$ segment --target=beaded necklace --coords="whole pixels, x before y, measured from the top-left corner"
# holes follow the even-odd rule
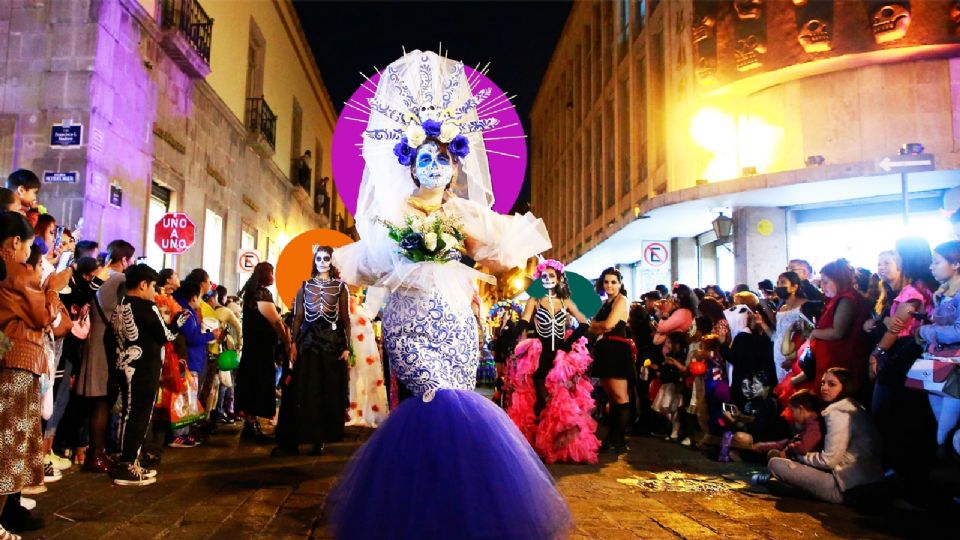
[[[336,330],[340,315],[340,309],[339,294],[343,283],[335,278],[324,279],[314,276],[305,285],[304,303],[305,307],[305,318],[310,324],[322,318],[329,324],[332,330]],[[334,299],[329,302],[328,297]]]

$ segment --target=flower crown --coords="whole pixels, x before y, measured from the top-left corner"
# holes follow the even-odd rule
[[[565,266],[560,262],[556,260],[552,259],[546,259],[541,262],[537,265],[536,270],[534,277],[535,279],[539,279],[542,274],[547,268],[551,268],[555,270],[558,274],[563,274]]]
[[[425,118],[422,122],[419,117],[412,116],[404,130],[404,135],[399,142],[394,146],[393,151],[400,164],[408,167],[416,154],[416,149],[430,139],[448,145],[448,150],[458,161],[462,161],[470,152],[469,142],[466,136],[461,134],[460,124],[451,119],[438,120],[435,106],[421,107],[420,116]],[[440,113],[441,117],[450,114],[444,111]]]

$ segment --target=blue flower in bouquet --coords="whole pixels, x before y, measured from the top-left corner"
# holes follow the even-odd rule
[[[428,137],[436,137],[440,136],[442,124],[438,121],[434,120],[428,120],[421,123],[424,131]]]
[[[468,138],[463,135],[459,135],[451,141],[448,148],[451,154],[455,156],[458,160],[462,160],[470,151]]]
[[[422,241],[422,235],[418,233],[412,232],[403,237],[400,242],[400,247],[405,250],[413,250],[417,249],[420,245]]]
[[[408,167],[414,158],[415,149],[409,145],[406,137],[403,137],[399,143],[394,146],[393,151],[400,164]]]

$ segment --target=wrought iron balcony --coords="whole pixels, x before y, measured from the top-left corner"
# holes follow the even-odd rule
[[[209,66],[213,21],[207,14],[197,0],[162,0],[161,24],[163,32],[161,45],[178,65],[194,78],[203,78],[211,72]]]
[[[252,143],[261,155],[271,155],[275,152],[276,132],[276,124],[277,118],[263,97],[246,99],[246,126]]]

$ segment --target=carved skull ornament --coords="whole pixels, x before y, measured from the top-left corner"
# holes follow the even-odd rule
[[[735,54],[737,70],[742,72],[754,69],[762,65],[761,55],[765,54],[767,50],[766,44],[757,35],[750,35],[742,39],[737,39],[735,47]]]
[[[876,43],[881,44],[897,40],[903,38],[907,32],[911,18],[910,13],[907,8],[899,4],[889,4],[880,6],[874,11],[872,21],[872,27]]]
[[[734,0],[734,8],[738,18],[741,20],[755,20],[760,18],[761,10],[763,6],[763,0]]]
[[[830,51],[832,47],[831,40],[831,28],[828,22],[817,19],[813,19],[806,21],[800,30],[798,36],[798,41],[807,53],[822,52]]]

